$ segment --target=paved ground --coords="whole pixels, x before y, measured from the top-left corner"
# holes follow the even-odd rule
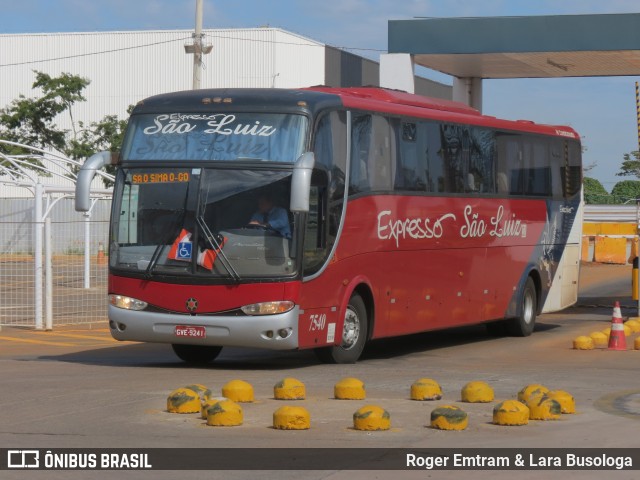
[[[404,448],[467,447],[525,448],[534,447],[640,447],[640,382],[638,378],[640,351],[573,351],[571,339],[610,326],[612,301],[621,300],[624,316],[635,315],[638,307],[629,299],[630,267],[587,264],[582,270],[580,304],[564,313],[541,316],[535,334],[527,338],[492,338],[480,326],[412,336],[372,344],[358,365],[319,365],[311,353],[279,353],[233,349],[225,350],[217,362],[206,368],[188,368],[175,359],[169,346],[114,342],[103,325],[61,328],[49,333],[5,327],[0,333],[0,448],[227,447],[399,447]],[[461,404],[460,389],[471,380],[485,380],[493,386],[497,400],[513,398],[524,385],[540,382],[552,389],[568,390],[577,400],[578,413],[553,422],[532,422],[526,427],[499,427],[491,423],[494,404]],[[173,415],[166,412],[166,397],[174,388],[200,382],[218,393],[223,384],[238,377],[254,385],[257,402],[244,405],[245,423],[239,428],[209,428],[194,415]],[[313,425],[309,431],[285,432],[271,429],[272,414],[283,402],[272,399],[275,382],[291,375],[307,385],[307,400],[296,403],[310,410]],[[234,472],[186,472],[181,478],[337,478],[461,478],[463,471],[417,472]],[[176,472],[12,472],[1,478],[175,478]],[[379,405],[391,412],[392,430],[368,433],[352,430],[352,413],[366,403]],[[447,403],[465,408],[471,420],[464,432],[446,432],[427,428],[431,410]],[[475,478],[601,478],[605,475],[620,478],[638,478],[637,472],[517,472],[471,472]],[[332,385],[345,376],[359,377],[367,386],[367,401],[334,401]],[[408,400],[410,384],[422,376],[436,379],[443,386],[444,398],[433,403]],[[632,349],[634,336],[627,339]]]

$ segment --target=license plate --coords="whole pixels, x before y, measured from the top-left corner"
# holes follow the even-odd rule
[[[178,337],[201,338],[206,338],[206,331],[205,327],[201,326],[175,326],[175,335]]]

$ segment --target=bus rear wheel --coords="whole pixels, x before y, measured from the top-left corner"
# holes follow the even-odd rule
[[[508,331],[511,335],[523,337],[531,335],[534,330],[537,312],[537,291],[533,279],[528,277],[519,300],[519,313],[518,317],[509,320],[506,325]]]
[[[187,363],[197,365],[204,365],[214,360],[220,353],[223,347],[216,346],[196,345],[172,344],[173,351],[180,359]]]
[[[345,313],[341,344],[337,346],[318,348],[314,350],[318,359],[324,363],[344,364],[355,363],[359,358],[362,353],[367,339],[368,331],[368,324],[367,311],[363,300],[358,294],[354,294],[350,300]]]

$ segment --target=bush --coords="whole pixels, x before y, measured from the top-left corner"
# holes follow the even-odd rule
[[[585,176],[583,180],[585,204],[610,204],[615,203],[612,197],[605,189],[602,185],[599,180]]]
[[[635,199],[640,198],[640,181],[632,180],[627,180],[616,183],[612,190],[611,195],[615,200],[614,203],[618,204],[631,203],[635,203]]]

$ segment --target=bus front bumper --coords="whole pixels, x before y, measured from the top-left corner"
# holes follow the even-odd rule
[[[111,334],[116,340],[160,343],[261,348],[275,350],[292,350],[298,348],[298,327],[299,307],[297,306],[288,312],[274,315],[250,316],[198,315],[192,316],[176,314],[127,310],[108,305],[108,315]],[[199,336],[177,336],[177,327],[186,327]],[[185,328],[178,329],[184,333]],[[192,330],[187,327],[197,327]]]

